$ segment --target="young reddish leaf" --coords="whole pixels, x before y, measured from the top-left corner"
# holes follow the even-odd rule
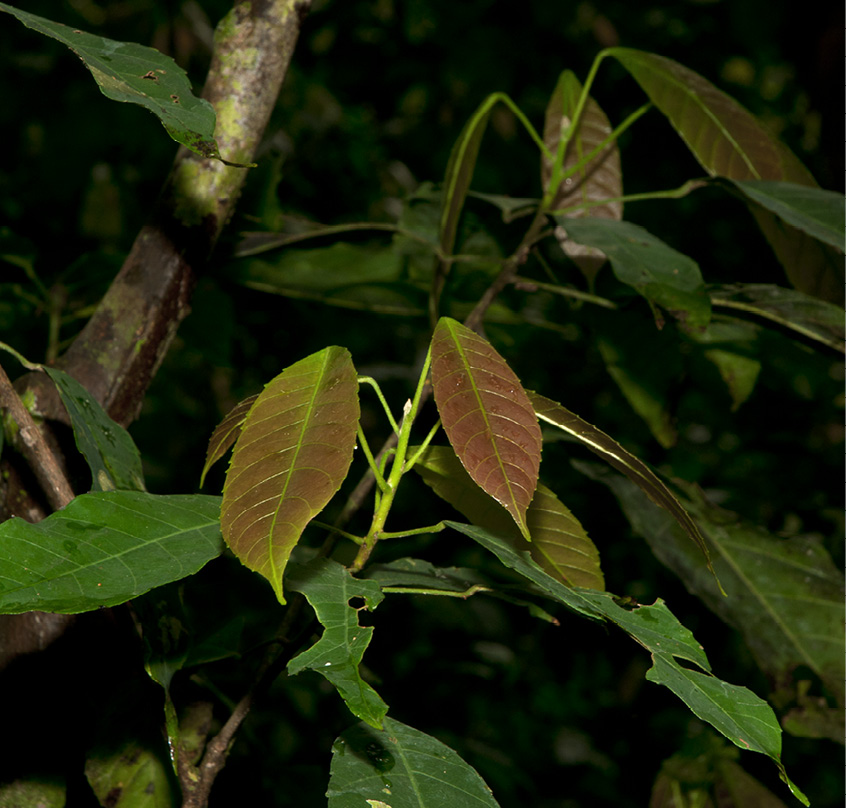
[[[628,48],[613,48],[606,52],[625,67],[671,124],[703,167],[712,175],[735,180],[777,180],[815,187],[817,183],[802,163],[743,107],[697,73],[668,58]],[[750,202],[750,210],[785,270],[792,284],[801,291],[834,302],[842,301],[843,266],[842,259],[834,249],[817,241],[756,204]]]
[[[250,409],[258,396],[254,395],[245,399],[236,405],[232,409],[215,429],[209,441],[205,463],[201,474],[200,487],[202,487],[205,477],[212,465],[220,459],[235,442],[240,434],[241,428]]]
[[[242,563],[268,578],[280,601],[284,603],[282,577],[289,557],[307,523],[325,506],[340,487],[352,460],[359,414],[357,374],[347,349],[332,346],[291,365],[268,384],[250,409],[238,438],[225,482],[221,515],[222,532],[227,543]]]
[[[472,481],[451,448],[443,446],[430,446],[413,467],[433,491],[476,525],[507,539],[515,550],[529,552],[536,563],[551,576],[568,585],[604,590],[604,579],[601,571],[598,551],[578,520],[551,490],[539,483],[525,518],[532,537],[531,543],[526,542],[506,510],[481,491]]]
[[[646,464],[630,453],[605,433],[554,401],[532,391],[528,391],[528,396],[539,418],[574,437],[635,483],[656,504],[671,514],[702,551],[711,570],[711,561],[706,543],[696,523],[678,499]]]
[[[552,203],[552,210],[623,196],[622,176],[619,150],[615,141],[607,146],[573,176],[562,182]],[[544,142],[554,156],[557,152],[562,133],[570,124],[582,92],[582,85],[570,70],[562,73],[547,107],[544,130]],[[565,170],[573,167],[611,134],[612,128],[606,115],[592,98],[588,98],[580,119],[579,127],[569,142],[563,163]],[[565,238],[559,238],[562,249],[570,256],[591,284],[606,259],[605,253],[595,248],[575,243]],[[623,207],[621,201],[607,203],[586,209],[567,211],[568,218],[586,216],[621,220]],[[552,171],[552,163],[544,157],[541,163],[541,176],[544,187],[549,183]]]
[[[526,521],[526,512],[537,486],[542,444],[540,429],[531,404],[517,377],[504,360],[487,341],[453,319],[445,317],[438,322],[432,338],[432,382],[435,399],[447,436],[459,459],[477,485],[506,508],[516,522],[525,538],[531,540]]]

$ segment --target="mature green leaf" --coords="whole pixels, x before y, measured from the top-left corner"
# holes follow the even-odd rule
[[[532,541],[527,542],[504,507],[487,496],[471,479],[451,448],[431,445],[413,467],[435,493],[454,507],[473,523],[507,539],[516,550],[528,550],[535,561],[550,575],[567,584],[600,590],[604,589],[604,581],[600,566],[598,551],[580,523],[551,490],[540,483],[525,516]]]
[[[534,212],[540,204],[540,200],[533,198],[519,198],[506,195],[490,194],[468,191],[467,196],[472,198],[481,200],[493,205],[501,211],[503,222],[508,223]]]
[[[360,626],[358,619],[359,608],[375,609],[385,596],[375,581],[354,578],[345,567],[329,559],[319,558],[305,565],[291,564],[286,582],[289,588],[303,594],[314,609],[324,629],[322,636],[313,646],[295,657],[287,664],[288,674],[294,675],[304,670],[313,670],[321,674],[335,686],[352,713],[374,727],[381,728],[388,707],[374,690],[360,676],[359,665],[372,637],[373,628]],[[354,608],[349,602],[355,598],[363,598],[364,606]]]
[[[157,496],[140,492],[115,491],[79,495],[66,507],[38,523],[29,523],[19,518],[0,523],[0,613],[12,614],[35,610],[48,612],[75,613],[119,604],[161,585],[193,574],[223,550],[219,525],[220,498],[197,495]]]
[[[553,400],[532,391],[526,391],[538,417],[542,421],[558,428],[575,438],[631,480],[656,504],[672,515],[690,539],[694,541],[710,564],[708,552],[704,539],[696,523],[678,499],[648,465],[627,451],[609,436]]]
[[[461,808],[497,808],[497,804],[487,786],[477,772],[448,747],[434,738],[393,719],[385,718],[383,731],[378,731],[363,723],[355,725],[340,735],[334,743],[327,796],[329,808]]]
[[[517,377],[504,360],[487,341],[453,319],[444,317],[439,320],[432,338],[432,382],[435,399],[447,436],[459,459],[475,482],[489,495],[502,504],[514,519],[524,537],[531,540],[524,516],[537,486],[542,444],[540,429],[532,407]]]
[[[659,598],[654,605],[625,609],[611,593],[567,587],[543,571],[526,551],[517,552],[503,539],[481,528],[448,521],[447,526],[467,535],[495,554],[504,565],[517,571],[539,586],[553,598],[579,613],[596,618],[605,618],[615,623],[652,654],[653,666],[647,673],[648,680],[667,686],[687,704],[696,715],[726,735],[738,747],[767,754],[777,765],[781,775],[796,794],[801,794],[787,778],[780,761],[781,736],[778,721],[768,704],[749,691],[682,666],[678,659],[690,661],[710,674],[710,666],[703,650],[690,632],[680,624]]]
[[[715,365],[729,390],[732,401],[731,412],[736,411],[749,397],[753,391],[761,369],[761,362],[756,359],[744,355],[735,351],[715,348],[704,351],[704,356]]]
[[[390,247],[377,247],[340,242],[327,247],[285,251],[272,261],[251,259],[234,262],[223,270],[227,279],[257,290],[297,298],[316,300],[326,304],[347,308],[408,316],[426,313],[426,291],[416,288],[403,278],[401,257]]]
[[[801,162],[745,109],[697,73],[667,58],[627,48],[612,48],[605,53],[616,58],[631,74],[681,137],[699,162],[713,176],[721,176],[733,180],[775,180],[815,186],[816,182]],[[835,302],[842,300],[843,262],[828,249],[800,230],[787,226],[777,216],[753,203],[750,209],[794,285],[802,291]]]
[[[248,413],[258,396],[253,395],[236,404],[215,429],[209,441],[205,461],[200,480],[201,488],[209,470],[228,450],[236,442]]]
[[[565,178],[551,204],[552,211],[589,204],[593,207],[566,211],[569,217],[592,217],[617,220],[622,218],[623,204],[619,200],[598,205],[592,203],[622,197],[623,189],[619,150],[616,141],[609,144],[590,161],[571,176]],[[575,74],[568,70],[562,73],[546,109],[544,141],[553,156],[557,153],[561,137],[572,122],[583,88]],[[580,117],[578,128],[569,141],[563,164],[565,174],[603,142],[613,131],[606,115],[594,100],[589,97]],[[579,244],[561,235],[559,242],[564,252],[573,259],[590,284],[608,257],[599,249]],[[544,188],[549,183],[553,167],[551,162],[544,156],[541,162],[541,178]]]
[[[682,578],[689,589],[702,599],[710,609],[740,632],[762,670],[779,683],[788,685],[797,666],[806,666],[813,671],[837,699],[842,699],[842,683],[846,676],[844,636],[844,601],[843,578],[820,543],[809,537],[777,538],[702,500],[685,503],[703,529],[717,572],[728,596],[723,598],[710,576],[704,573],[674,522],[665,513],[645,503],[630,483],[601,469],[581,468],[609,487],[618,499],[634,529],[646,539],[656,556]]]
[[[96,752],[85,761],[85,775],[100,805],[110,808],[172,808],[176,801],[165,763],[150,749],[136,741],[127,741],[120,747],[112,750]]]
[[[644,229],[629,222],[594,218],[578,219],[555,215],[556,221],[564,228],[567,237],[578,243],[599,249],[610,258],[616,278],[635,289],[652,304],[656,304],[667,310],[677,319],[691,327],[704,327],[710,319],[710,305],[699,268],[694,260],[676,251]]]
[[[0,784],[0,808],[66,808],[66,786],[63,781],[47,782],[40,778],[36,780],[17,780]]]
[[[843,310],[842,306],[831,304],[797,291],[767,284],[739,284],[711,287],[709,292],[713,306],[744,312],[777,324],[842,353],[846,351]]]
[[[236,444],[224,486],[221,525],[224,538],[237,557],[248,567],[268,578],[280,602],[284,603],[283,574],[289,557],[308,522],[325,506],[340,487],[352,461],[360,412],[357,375],[349,351],[333,345],[304,359],[287,368],[266,386],[249,411]]]
[[[844,252],[844,222],[846,218],[846,201],[841,194],[802,184],[764,180],[735,180],[734,185],[748,197],[793,226],[840,251]]]
[[[133,43],[118,42],[71,28],[0,3],[0,10],[13,15],[26,26],[58,41],[70,48],[82,61],[96,81],[103,95],[116,101],[138,104],[152,111],[161,121],[171,138],[204,157],[221,159],[213,136],[216,122],[215,112],[210,103],[193,95],[186,72],[169,57],[152,48]]]
[[[43,367],[57,387],[72,423],[76,445],[87,461],[92,475],[92,487],[93,491],[126,490],[144,490],[143,474],[140,454],[129,433],[109,417],[100,405],[79,382],[67,374],[54,368]]]

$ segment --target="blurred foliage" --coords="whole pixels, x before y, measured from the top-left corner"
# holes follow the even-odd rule
[[[242,230],[275,229],[289,213],[324,222],[395,221],[421,182],[442,180],[452,143],[479,102],[490,92],[506,91],[538,127],[560,70],[569,68],[583,79],[598,49],[620,43],[674,58],[713,81],[767,123],[807,165],[824,188],[838,188],[843,174],[834,73],[842,45],[842,7],[774,0],[652,0],[636,5],[623,1],[495,3],[491,0],[315,0],[261,153],[220,251],[219,270]],[[476,767],[503,804],[552,808],[645,806],[663,762],[704,730],[668,693],[643,681],[648,657],[604,628],[564,614],[558,629],[497,601],[392,597],[372,618],[377,630],[364,664],[396,718],[442,739]],[[627,345],[661,342],[673,360],[653,368],[679,440],[664,450],[629,406],[605,369],[597,339],[619,344],[621,323],[617,314],[540,294],[528,314],[554,326],[556,334],[505,322],[488,324],[487,332],[526,385],[559,400],[661,470],[700,485],[713,501],[781,535],[816,534],[841,566],[843,521],[837,486],[843,438],[843,368],[837,358],[760,326],[749,326],[760,371],[752,394],[738,407],[703,345],[679,332],[671,321],[658,333],[649,317],[625,315]],[[0,23],[0,128],[5,134],[0,160],[0,322],[0,334],[30,359],[41,361],[61,353],[108,284],[154,202],[175,150],[153,115],[103,98],[81,64],[63,47],[4,18]],[[200,279],[192,309],[131,431],[142,451],[150,491],[196,492],[206,441],[223,414],[290,363],[330,343],[349,347],[359,372],[376,377],[397,410],[411,391],[414,361],[429,339],[425,319],[379,315],[269,295],[227,281],[216,271]],[[309,672],[277,684],[244,727],[212,794],[212,807],[239,803],[247,787],[253,804],[300,807],[324,804],[330,745],[351,718],[327,684]],[[766,695],[769,687],[739,637],[701,606],[634,536],[610,493],[569,468],[585,452],[561,441],[544,448],[545,480],[580,518],[600,548],[608,589],[649,603],[660,595],[706,648],[718,675]],[[741,203],[710,187],[684,199],[628,206],[626,216],[699,261],[708,283],[785,283],[782,272]],[[209,59],[213,26],[230,6],[225,0],[66,0],[28,0],[26,10],[109,37],[152,45],[175,57],[200,88]],[[214,693],[224,705],[242,692],[243,668],[256,662],[253,650],[274,628],[265,585],[224,556],[187,584],[186,602],[209,624],[211,615],[246,615],[243,659],[226,659],[174,685],[177,703]],[[509,111],[496,110],[482,145],[472,190],[530,198],[540,193],[538,154]],[[621,143],[627,193],[673,187],[703,172],[654,110]],[[784,764],[818,808],[841,803],[840,749],[833,743],[785,735]],[[413,553],[439,564],[495,568],[482,550],[452,535],[391,542],[378,561]],[[642,104],[642,93],[617,65],[605,65],[592,92],[614,123]],[[483,230],[491,254],[506,254],[521,237],[521,222],[505,226],[489,204],[470,200],[461,237]],[[399,495],[395,519],[410,522],[435,504],[423,485]],[[378,403],[364,391],[362,418],[375,446],[386,433]],[[461,299],[469,302],[490,274],[478,265],[460,276]],[[784,797],[766,761],[742,758],[745,769]],[[84,785],[70,779],[67,804],[93,805]],[[577,284],[578,272],[550,249],[549,262]],[[41,749],[40,769],[62,754],[54,742]],[[96,687],[90,683],[77,709],[93,709]],[[521,292],[510,289],[504,299],[519,309],[526,303]],[[223,472],[215,470],[204,490],[218,491]],[[598,295],[613,281],[607,269],[597,278]]]

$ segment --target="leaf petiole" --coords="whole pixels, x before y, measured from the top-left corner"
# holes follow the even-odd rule
[[[447,528],[443,521],[434,525],[397,532],[382,532],[379,539],[403,538],[409,536],[440,532]]]
[[[393,430],[395,434],[399,434],[399,428],[392,414],[380,387],[375,379],[369,376],[360,376],[358,378],[359,384],[368,384],[375,390],[380,402],[381,403]]]
[[[386,490],[386,483],[382,472],[373,455],[360,424],[357,427],[357,435],[358,441],[364,453],[370,467],[374,474],[378,486],[381,491]]]

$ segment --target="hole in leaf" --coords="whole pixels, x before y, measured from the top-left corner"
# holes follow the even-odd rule
[[[350,607],[356,610],[363,610],[366,606],[366,602],[364,598],[360,597],[353,597],[349,599],[348,604]]]

